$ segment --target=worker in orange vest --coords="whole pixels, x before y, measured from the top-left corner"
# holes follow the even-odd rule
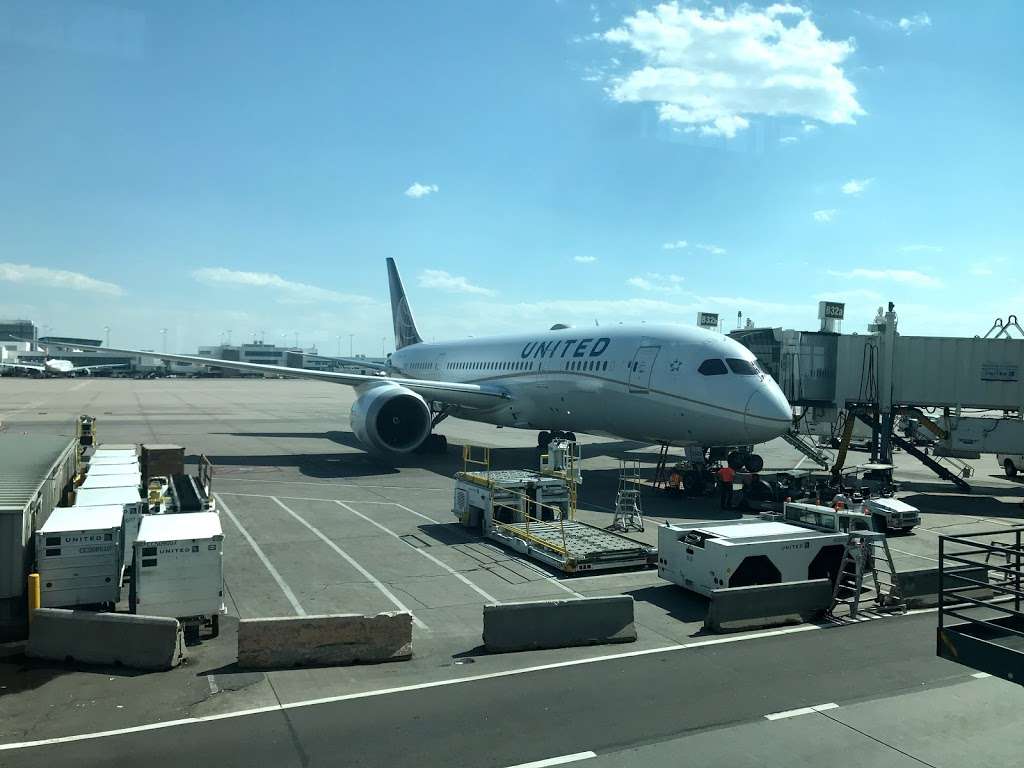
[[[733,485],[735,478],[735,470],[726,463],[717,473],[720,487],[720,509],[727,509],[731,507],[733,491]]]

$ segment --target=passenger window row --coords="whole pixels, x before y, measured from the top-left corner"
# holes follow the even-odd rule
[[[445,366],[450,370],[533,370],[534,365],[532,361],[511,361],[489,362],[467,361],[461,361],[457,362],[450,362]]]

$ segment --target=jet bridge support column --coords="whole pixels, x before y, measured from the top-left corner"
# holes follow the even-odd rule
[[[873,431],[873,460],[888,464],[892,464],[892,437],[895,416],[893,402],[895,350],[897,337],[897,316],[894,310],[894,304],[889,302],[887,311],[881,321],[876,323],[879,345],[877,365],[877,391],[878,413],[877,427]]]

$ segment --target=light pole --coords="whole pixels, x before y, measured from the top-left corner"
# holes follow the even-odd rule
[[[163,327],[160,331],[162,338],[162,350],[165,354],[167,350],[166,347],[166,340],[168,329]]]
[[[232,332],[231,328],[226,330],[227,344],[229,346],[231,346],[231,338]]]
[[[382,340],[382,358],[386,356],[385,353],[386,337],[382,337],[381,342]]]
[[[340,334],[337,337],[337,354],[340,358],[341,354],[341,342],[342,338]]]
[[[350,345],[350,357],[353,357],[353,342],[354,334],[349,333]]]
[[[298,331],[294,332],[295,344],[294,346],[296,350],[297,349],[299,348],[299,336]]]
[[[109,347],[109,343],[110,337],[109,338],[110,330],[111,330],[109,326],[104,326],[105,338],[105,342],[107,347]]]

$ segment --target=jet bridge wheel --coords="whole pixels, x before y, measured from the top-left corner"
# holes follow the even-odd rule
[[[1017,469],[1012,460],[1006,459],[1004,463],[1005,474],[1007,478],[1014,478],[1017,474]]]

